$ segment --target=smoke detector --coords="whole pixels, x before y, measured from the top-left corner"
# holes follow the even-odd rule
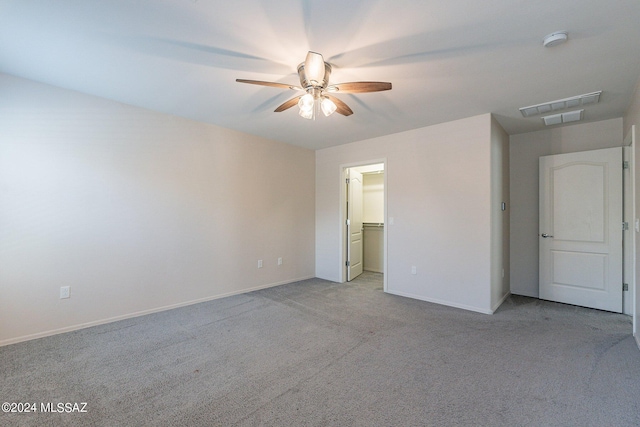
[[[568,37],[568,33],[565,31],[558,31],[560,32],[555,32],[548,35],[543,39],[543,43],[544,47],[552,47],[563,43],[567,41]]]

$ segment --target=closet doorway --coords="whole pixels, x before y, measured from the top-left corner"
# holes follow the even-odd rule
[[[385,223],[385,163],[376,163],[360,166],[344,167],[344,211],[345,219],[344,223],[345,261],[345,276],[347,282],[356,278],[364,271],[379,273],[384,273],[386,246],[384,223]]]

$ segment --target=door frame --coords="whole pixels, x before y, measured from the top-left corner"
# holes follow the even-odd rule
[[[387,212],[388,188],[387,184],[388,172],[387,158],[378,158],[380,159],[365,160],[356,162],[341,164],[339,172],[340,203],[339,230],[341,238],[338,249],[341,266],[341,283],[347,282],[347,269],[346,264],[347,258],[346,241],[347,243],[346,211],[347,207],[346,200],[347,196],[346,191],[346,171],[351,168],[377,164],[384,164],[383,190],[384,208],[384,223],[383,238],[384,242],[383,247],[383,289],[386,293],[388,288],[387,282],[388,276],[388,229]]]
[[[638,311],[640,308],[639,297],[636,278],[638,273],[637,268],[637,244],[636,237],[640,231],[640,225],[636,208],[636,147],[635,134],[636,126],[633,125],[623,140],[623,152],[625,161],[629,161],[629,182],[625,181],[624,184],[628,184],[630,188],[625,190],[624,209],[625,215],[625,219],[629,224],[629,232],[623,236],[631,241],[625,243],[625,251],[628,247],[632,253],[628,256],[624,254],[624,258],[631,261],[631,266],[625,266],[625,278],[628,282],[629,288],[628,295],[631,299],[632,333],[640,349],[640,340],[638,328]],[[627,213],[630,217],[627,219]],[[637,223],[639,228],[635,227]]]
[[[623,169],[623,221],[628,224],[628,228],[623,231],[623,283],[628,284],[628,291],[623,291],[623,314],[629,315],[633,316],[635,311],[633,306],[635,297],[634,295],[635,281],[635,237],[634,235],[635,219],[634,175],[633,154],[631,146],[626,144],[626,138],[623,146],[623,160],[628,165],[628,169]]]

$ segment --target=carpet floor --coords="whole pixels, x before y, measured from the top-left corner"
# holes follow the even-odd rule
[[[0,348],[0,399],[4,402],[36,403],[36,413],[0,413],[0,426],[551,426],[640,426],[640,352],[631,335],[631,319],[627,316],[511,295],[494,315],[485,315],[382,293],[382,275],[367,272],[353,282],[341,284],[315,279],[294,283]],[[59,411],[58,403],[86,403],[85,412],[65,412],[74,405],[62,406],[62,413],[42,412],[48,407]]]

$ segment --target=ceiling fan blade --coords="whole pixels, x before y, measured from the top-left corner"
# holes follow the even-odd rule
[[[236,82],[251,84],[265,86],[280,88],[284,89],[299,90],[303,90],[300,87],[291,85],[273,82],[259,81],[255,80],[237,79],[236,78]]]
[[[296,105],[301,97],[303,96],[301,95],[288,100],[275,109],[274,112],[281,112],[290,108]]]
[[[314,86],[322,84],[324,78],[325,72],[325,68],[323,56],[320,54],[315,52],[309,51],[307,55],[305,60],[304,67],[305,73],[307,78]]]
[[[329,92],[350,93],[361,93],[383,91],[392,89],[392,84],[388,82],[371,82],[364,81],[360,82],[341,83],[334,85],[329,86],[326,90]]]
[[[349,115],[353,114],[353,112],[350,108],[349,106],[339,99],[333,96],[324,94],[326,95],[323,96],[325,96],[333,102],[336,106],[337,107],[336,112],[337,112],[345,116],[349,116]]]

